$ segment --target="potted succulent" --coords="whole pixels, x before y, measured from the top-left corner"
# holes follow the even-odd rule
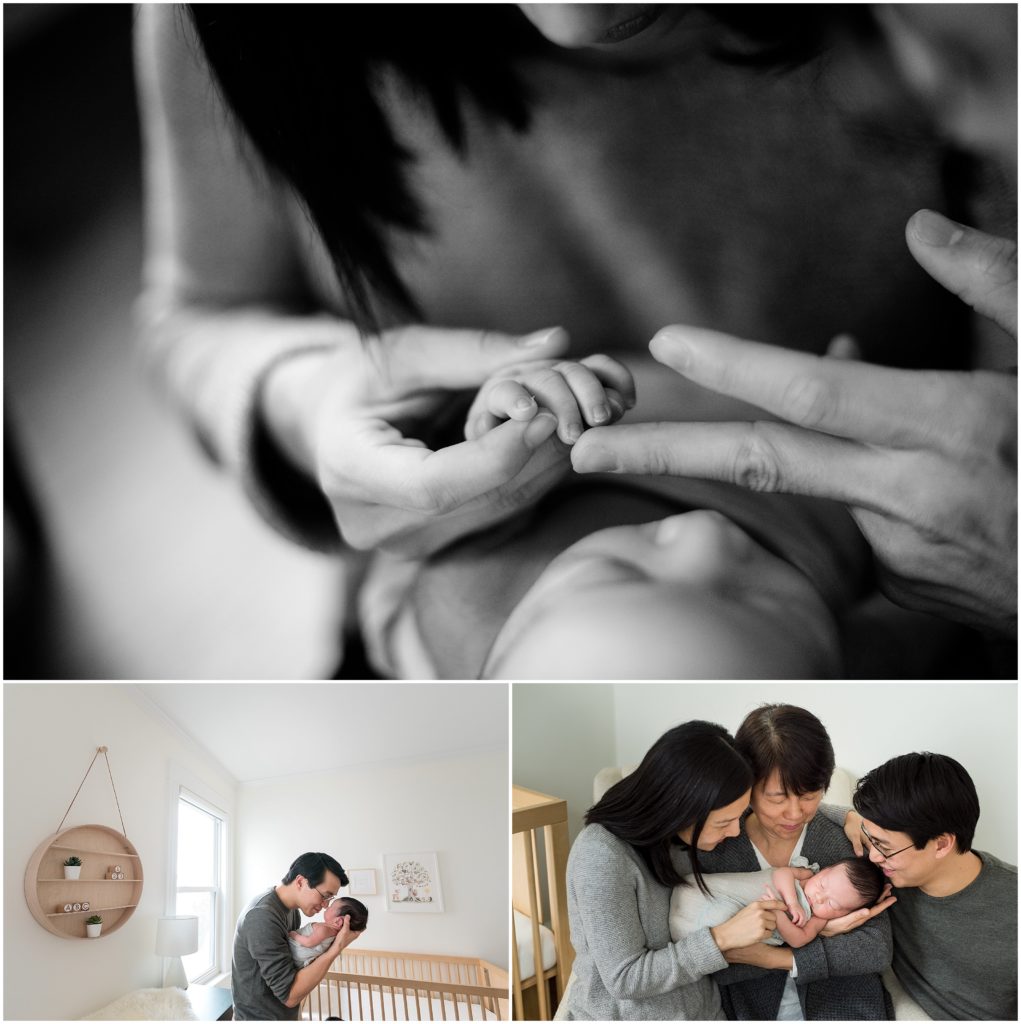
[[[86,924],[87,936],[90,938],[100,937],[102,925],[102,917],[95,914],[86,919]]]
[[[70,856],[64,862],[64,878],[70,880],[75,880],[79,879],[82,866],[82,860],[76,856]]]

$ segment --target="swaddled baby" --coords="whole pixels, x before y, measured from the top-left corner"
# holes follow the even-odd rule
[[[779,898],[787,905],[787,915],[777,914],[777,929],[764,941],[768,944],[800,947],[815,939],[828,922],[875,903],[884,889],[885,879],[881,869],[866,858],[850,857],[820,870],[817,865],[809,867],[802,857],[803,865],[751,872],[714,874],[704,877],[712,895],[707,896],[699,890],[692,875],[685,876],[685,883],[674,888],[671,900],[669,923],[672,941],[676,941],[700,929],[715,926],[728,920],[744,907],[758,899]]]
[[[298,929],[288,933],[288,941],[293,961],[299,968],[303,968],[329,949],[335,939],[337,931],[341,926],[341,918],[346,915],[350,917],[349,927],[352,932],[360,932],[366,928],[368,919],[368,909],[359,901],[349,897],[338,897],[326,908],[323,922],[312,922]]]

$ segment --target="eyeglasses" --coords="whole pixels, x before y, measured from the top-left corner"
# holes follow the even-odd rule
[[[328,905],[335,897],[335,895],[330,895],[324,894],[316,887],[310,886],[320,897],[324,904]]]
[[[869,847],[875,851],[882,861],[887,861],[898,854],[914,847],[914,844],[910,844],[896,851],[889,853],[885,853],[877,846],[877,842],[868,833],[862,823],[860,829]]]

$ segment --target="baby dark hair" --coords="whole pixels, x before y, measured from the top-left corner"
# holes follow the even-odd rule
[[[877,901],[885,886],[885,877],[880,867],[867,858],[851,857],[835,862],[833,866],[845,866],[849,881],[864,901],[863,906],[870,907]]]
[[[356,899],[344,896],[337,899],[330,907],[339,905],[341,917],[347,914],[350,918],[349,927],[352,932],[363,932],[367,926],[369,913],[365,905]]]

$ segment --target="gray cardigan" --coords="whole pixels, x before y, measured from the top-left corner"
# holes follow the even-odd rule
[[[568,906],[572,943],[576,952],[573,981],[558,1019],[584,1020],[724,1020],[718,988],[709,976],[727,966],[707,927],[676,943],[670,941],[668,919],[671,888],[657,882],[635,849],[599,825],[589,825],[580,834],[572,847],[567,867]],[[687,854],[678,848],[674,854],[674,863],[682,873],[691,870]]]
[[[892,961],[891,925],[885,913],[849,933],[831,938],[819,938],[801,949],[792,950],[797,968],[797,987],[806,1020],[832,1019],[855,1020],[892,1019],[891,1005],[879,975]],[[723,1005],[728,1018],[739,1020],[775,1020],[788,972],[735,964],[713,978],[720,986]],[[802,853],[808,860],[824,866],[854,854],[842,828],[820,813],[807,825]],[[711,872],[750,871],[761,869],[742,821],[741,835],[720,844],[713,852],[699,852],[699,861],[711,890]]]

